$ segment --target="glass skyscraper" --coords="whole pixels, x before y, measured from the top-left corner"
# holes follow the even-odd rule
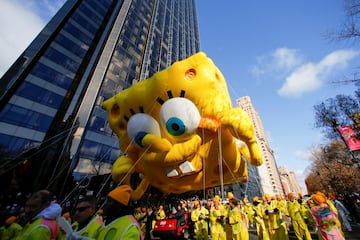
[[[173,62],[184,59],[200,50],[199,35],[195,0],[68,0],[34,40],[9,69],[0,80],[0,138],[1,152],[4,157],[1,161],[2,173],[14,171],[25,181],[32,179],[36,187],[49,187],[64,180],[65,173],[72,174],[79,178],[108,172],[113,162],[120,154],[117,139],[107,123],[107,113],[101,108],[103,101],[141,80],[151,77],[154,73],[169,67]]]

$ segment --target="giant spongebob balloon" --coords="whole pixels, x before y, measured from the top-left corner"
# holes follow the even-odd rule
[[[166,193],[180,193],[238,182],[244,182],[248,179],[246,164],[246,159],[251,165],[258,166],[262,164],[262,157],[254,135],[254,128],[248,115],[240,108],[233,108],[225,80],[222,74],[212,61],[204,53],[200,52],[182,61],[176,62],[167,69],[154,74],[151,78],[139,82],[104,102],[103,107],[107,110],[109,124],[118,137],[120,148],[124,155],[119,157],[113,165],[112,170],[113,180],[122,184],[130,184],[130,174],[137,172],[142,175],[141,183],[133,190],[132,200],[139,199],[150,184]]]

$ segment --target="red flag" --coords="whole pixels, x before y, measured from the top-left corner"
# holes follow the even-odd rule
[[[352,128],[351,126],[340,126],[338,129],[342,136],[343,136],[344,140],[351,151],[353,151],[360,150],[360,140],[358,139],[357,138],[356,134]]]

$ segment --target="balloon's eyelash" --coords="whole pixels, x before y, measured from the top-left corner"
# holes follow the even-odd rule
[[[158,97],[156,101],[161,105],[165,102],[162,98]],[[173,98],[173,95],[171,90],[169,90],[168,89],[167,94],[169,98],[169,99]],[[180,97],[184,97],[186,92],[185,90],[181,90],[180,95]]]
[[[139,106],[139,112],[144,113],[144,109],[143,106]],[[131,114],[131,115],[135,115],[136,113],[132,108],[130,109],[129,110]],[[125,115],[124,118],[124,120],[128,122],[129,121],[129,117]]]

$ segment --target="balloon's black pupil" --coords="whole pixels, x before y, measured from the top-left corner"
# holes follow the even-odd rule
[[[172,129],[177,130],[179,130],[179,128],[178,124],[173,123],[172,125]]]

